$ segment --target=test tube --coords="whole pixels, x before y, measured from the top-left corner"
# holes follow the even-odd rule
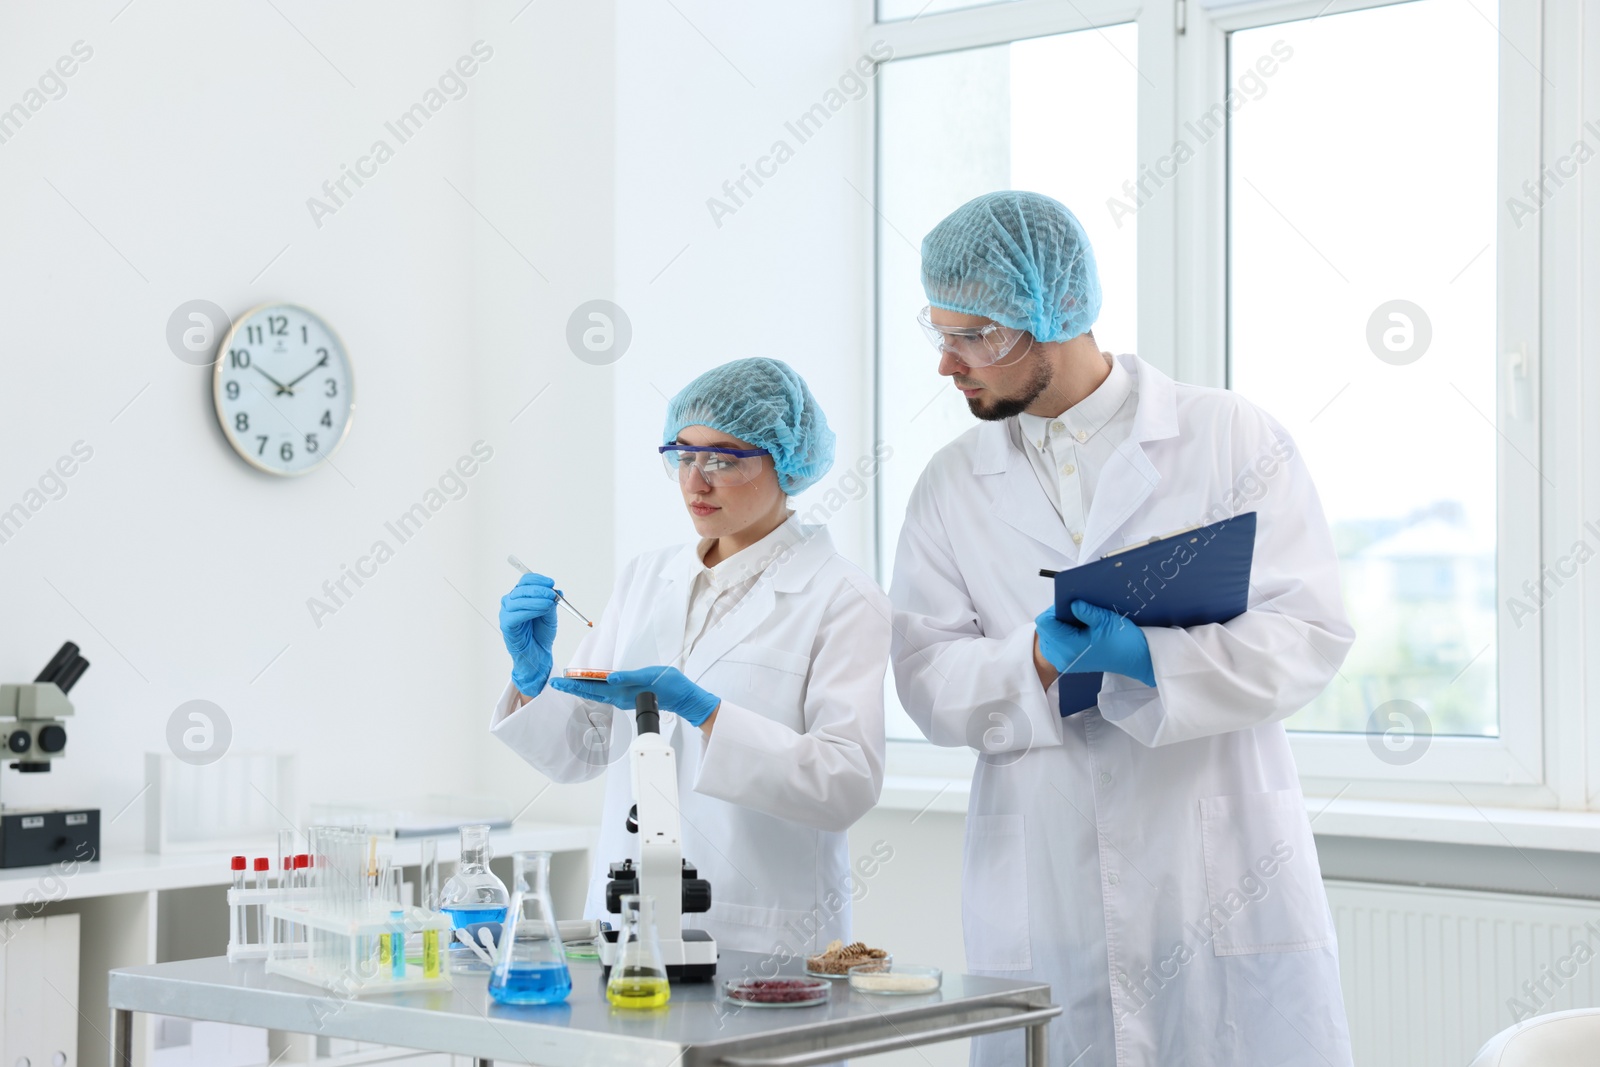
[[[310,858],[308,854],[302,853],[294,855],[294,885],[303,890],[309,888],[309,868]],[[307,929],[296,929],[291,931],[292,939],[298,942],[307,943],[309,939]],[[309,894],[302,894],[304,903],[309,903]],[[309,947],[306,954],[309,956]]]
[[[377,854],[377,836],[369,836],[366,841],[367,847],[365,870],[366,876],[362,883],[363,895],[365,899],[375,900],[381,898],[382,894],[387,888],[388,860],[384,859],[381,870]]]
[[[440,903],[439,894],[438,840],[432,837],[421,840],[421,858],[419,870],[419,889],[421,896],[420,905],[426,912],[437,912]]]
[[[244,944],[244,918],[241,904],[235,902],[230,904],[230,940],[233,944],[240,945]],[[231,889],[242,890],[245,885],[246,858],[241,855],[231,857],[230,866],[232,874]]]
[[[277,848],[274,866],[279,869],[279,888],[284,887],[287,874],[290,871],[294,852],[295,830],[279,830],[277,837]]]
[[[270,870],[270,860],[265,857],[257,857],[253,863],[253,888],[259,890],[267,889]],[[251,943],[263,945],[267,942],[265,926],[266,918],[266,905],[264,901],[258,901],[251,909],[255,915],[255,932],[256,940]]]
[[[434,919],[438,913],[440,902],[438,854],[438,839],[429,837],[421,840],[421,859],[419,869],[419,903],[425,914],[423,919]],[[441,974],[440,937],[437,929],[426,929],[422,932],[423,970],[425,978],[436,978]]]
[[[295,833],[293,829],[279,830],[277,837],[277,847],[274,862],[275,888],[285,890],[289,888],[292,871],[292,858],[294,853]],[[282,920],[274,920],[272,933],[274,942],[282,940],[284,935]],[[291,895],[284,893],[277,898],[284,903],[288,903]]]
[[[392,976],[397,979],[406,977],[406,934],[404,922],[405,915],[403,899],[402,868],[394,867],[386,872],[392,888],[384,894],[389,898],[391,909],[390,916],[393,921],[392,968]]]

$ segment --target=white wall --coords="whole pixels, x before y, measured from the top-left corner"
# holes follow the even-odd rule
[[[852,187],[871,197],[871,95],[845,101],[804,144],[784,127],[826,96],[858,61],[871,7],[864,1],[809,5],[737,5],[700,0],[693,3],[632,5],[619,20],[617,44],[618,99],[617,248],[619,300],[635,323],[635,349],[616,366],[618,453],[615,492],[619,562],[646,549],[693,537],[692,528],[656,458],[666,401],[698,373],[730,359],[759,355],[782,359],[806,377],[839,437],[835,468],[820,486],[795,501],[802,512],[815,506],[872,444],[870,315],[871,208]],[[871,493],[843,493],[860,499],[844,502],[829,523],[843,553],[871,571]],[[722,189],[770,153],[779,139],[794,151],[759,188],[748,178],[738,205]],[[734,209],[716,219],[706,203],[713,196]]]
[[[72,695],[78,712],[67,757],[52,775],[5,774],[0,789],[8,803],[98,803],[109,820],[140,793],[143,751],[163,749],[167,716],[189,698],[214,700],[232,720],[235,748],[288,748],[300,752],[302,795],[309,800],[493,790],[525,802],[539,788],[485,743],[482,726],[505,669],[493,612],[512,576],[505,551],[548,564],[601,601],[610,573],[610,502],[594,494],[609,468],[610,383],[566,352],[563,327],[573,302],[610,281],[611,35],[607,5],[570,5],[522,15],[509,5],[343,4],[214,5],[143,0],[135,6],[8,5],[0,15],[0,107],[23,99],[34,78],[81,39],[93,54],[0,148],[0,282],[7,308],[1,396],[0,509],[16,503],[80,439],[94,454],[0,549],[0,679],[29,681],[63,638],[74,638],[94,664]],[[191,298],[209,298],[234,313],[267,299],[297,300],[322,314],[342,335],[355,369],[357,409],[351,434],[330,468],[301,479],[268,478],[245,466],[222,440],[209,402],[209,371],[179,362],[164,342],[168,314]],[[306,604],[480,438],[495,457],[333,616],[316,626]],[[452,99],[319,229],[305,205],[480,38],[495,52]],[[108,846],[138,847],[141,811],[138,803],[105,829]],[[578,440],[595,449],[593,466],[570,463]],[[547,382],[551,389],[513,424],[510,417]]]

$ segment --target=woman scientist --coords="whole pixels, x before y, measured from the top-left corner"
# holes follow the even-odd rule
[[[676,751],[684,856],[713,887],[710,912],[683,917],[733,951],[814,953],[834,938],[848,939],[853,881],[844,831],[875,804],[881,789],[884,759],[883,682],[890,642],[890,605],[876,583],[837,553],[824,526],[801,526],[788,499],[818,481],[831,467],[835,437],[803,379],[782,361],[751,357],[726,364],[697,377],[669,403],[660,453],[700,537],[699,542],[643,554],[624,567],[603,617],[577,647],[573,665],[614,671],[604,682],[550,677],[558,608],[551,578],[530,572],[501,601],[500,624],[512,664],[511,679],[494,713],[490,731],[545,775],[558,782],[579,782],[607,772],[600,838],[584,915],[602,918],[609,863],[638,857],[637,837],[624,827],[633,800],[626,751],[634,735],[635,695],[648,688],[659,698],[662,732]]]

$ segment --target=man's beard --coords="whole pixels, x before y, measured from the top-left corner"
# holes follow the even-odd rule
[[[1011,397],[1002,397],[985,403],[979,397],[966,400],[970,411],[975,417],[985,421],[1000,421],[1022,413],[1052,384],[1053,374],[1051,363],[1045,359],[1037,359],[1033,371],[1023,385],[1021,392]]]

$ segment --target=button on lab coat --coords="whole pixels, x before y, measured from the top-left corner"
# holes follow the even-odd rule
[[[1313,699],[1335,674],[1354,638],[1342,605],[1334,547],[1312,480],[1284,429],[1235,393],[1177,384],[1144,361],[1122,356],[1138,387],[1134,429],[1105,468],[1092,502],[1079,552],[1003,422],[980,424],[937,453],[912,494],[893,572],[894,668],[900,700],[934,744],[978,748],[965,841],[963,915],[968,967],[979,973],[1047,980],[1065,1013],[1050,1025],[1051,1064],[1340,1067],[1351,1062],[1331,920],[1295,766],[1281,721]],[[1146,629],[1157,685],[1106,674],[1096,708],[1062,719],[1055,685],[1042,690],[1033,665],[1034,616],[1052,602],[1053,584],[1037,574],[1194,525],[1254,509],[1258,523],[1248,612],[1226,625]],[[974,1041],[974,1063],[1019,1062],[1021,1036],[998,1035]]]
[[[848,939],[850,899],[857,894],[844,831],[876,803],[882,786],[884,755],[883,684],[889,649],[890,608],[879,586],[837,553],[825,527],[805,527],[802,541],[784,549],[741,602],[700,637],[685,663],[678,663],[693,580],[701,565],[693,545],[641,555],[626,566],[603,616],[573,654],[575,667],[627,669],[671,665],[722,700],[711,737],[674,714],[661,715],[661,731],[675,748],[685,858],[711,883],[713,906],[705,915],[685,915],[685,925],[705,927],[725,950],[814,953],[835,937]],[[491,719],[491,732],[544,774],[557,782],[579,782],[606,774],[599,840],[584,916],[605,918],[605,886],[609,864],[638,856],[637,837],[623,825],[633,799],[626,754],[634,733],[633,713],[547,688],[521,709],[509,684]]]

